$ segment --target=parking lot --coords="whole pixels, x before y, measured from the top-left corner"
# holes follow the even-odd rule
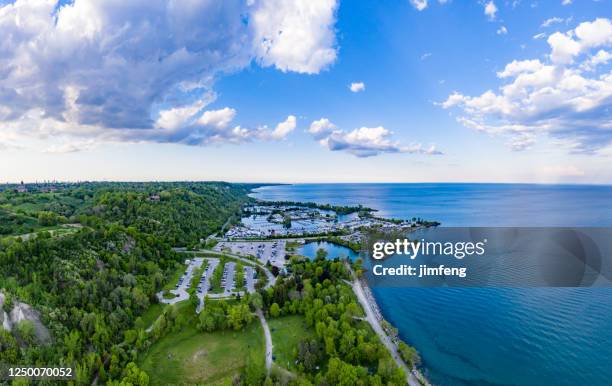
[[[245,266],[244,268],[245,272],[245,286],[248,293],[252,293],[255,292],[255,270],[253,267],[249,266]]]
[[[186,300],[190,297],[187,291],[190,287],[193,276],[193,271],[196,269],[201,267],[204,259],[196,257],[192,259],[184,261],[187,265],[186,269],[184,273],[179,279],[174,289],[167,292],[175,295],[175,297],[170,299],[164,298],[164,291],[159,292],[157,295],[161,303],[170,304],[174,304],[181,301]]]
[[[229,252],[238,255],[246,256],[250,255],[255,257],[263,264],[267,264],[268,260],[273,265],[282,268],[286,263],[285,257],[286,251],[285,249],[286,245],[286,240],[273,240],[271,241],[223,241],[218,243],[214,248],[214,250],[219,251],[229,250]]]
[[[199,304],[195,312],[200,312],[204,305],[204,299],[211,288],[210,281],[213,273],[220,261],[219,259],[215,258],[207,258],[208,265],[205,271],[203,272],[197,287],[196,290],[196,294],[199,300]]]
[[[202,266],[205,260],[207,264],[206,268],[202,274],[195,289],[195,293],[200,302],[195,310],[199,313],[204,306],[204,299],[208,296],[215,299],[224,298],[239,294],[242,295],[255,292],[256,276],[256,270],[254,266],[244,265],[244,283],[235,283],[237,262],[229,261],[224,264],[222,277],[220,285],[223,290],[221,293],[210,293],[211,287],[211,281],[213,274],[221,262],[219,258],[207,257],[196,257],[185,261],[186,267],[185,271],[178,280],[175,289],[167,291],[175,296],[169,300],[163,296],[166,291],[160,291],[157,295],[160,302],[166,304],[174,304],[189,299],[189,291],[194,275],[194,271]],[[244,285],[246,291],[236,291],[236,287],[242,287]]]
[[[235,271],[236,263],[232,262],[227,262],[224,267],[224,270],[221,282],[221,286],[225,288],[224,296],[230,296],[233,291],[235,287],[234,279],[235,275]]]

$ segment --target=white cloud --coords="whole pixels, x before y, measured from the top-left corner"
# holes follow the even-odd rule
[[[337,0],[297,0],[293,1],[277,0],[258,1],[252,16],[252,20],[255,31],[255,45],[260,63],[266,66],[273,66],[282,71],[292,71],[309,74],[315,74],[326,68],[334,62],[337,56],[334,27],[337,4]]]
[[[281,70],[312,74],[318,73],[333,63],[336,57],[335,24],[336,0],[298,1],[290,3],[278,0],[221,1],[192,0],[184,2],[170,2],[163,0],[135,0],[127,2],[96,0],[77,0],[60,5],[54,0],[19,0],[0,6],[0,131],[4,141],[11,131],[11,141],[34,141],[38,139],[63,139],[82,144],[85,138],[99,141],[163,141],[195,144],[220,143],[225,139],[232,143],[245,138],[256,138],[256,130],[228,124],[234,118],[232,110],[202,112],[215,98],[213,87],[215,80],[222,74],[242,69],[255,60],[263,66],[272,66]]]
[[[335,125],[326,118],[322,118],[312,122],[308,131],[311,134],[317,139],[321,139],[327,136],[337,129]]]
[[[485,15],[490,19],[488,20],[495,20],[498,9],[494,2],[491,0],[484,4],[484,11]]]
[[[435,155],[443,154],[433,145],[425,149],[421,144],[415,144],[408,146],[401,145],[398,141],[391,140],[392,133],[388,130],[381,126],[371,128],[367,127],[362,127],[348,132],[339,129],[326,118],[312,122],[309,131],[320,144],[332,151],[344,151],[361,158],[375,156],[387,153],[405,153]]]
[[[609,19],[597,19],[591,22],[584,22],[574,29],[565,33],[556,32],[548,39],[550,54],[544,63],[538,59],[528,60],[515,60],[507,64],[503,70],[497,73],[498,78],[505,81],[497,91],[488,90],[478,96],[467,96],[456,91],[440,104],[443,108],[459,107],[463,114],[457,119],[462,125],[475,130],[506,137],[511,147],[517,151],[533,145],[538,137],[547,135],[559,140],[573,152],[594,153],[612,144],[612,71],[601,66],[610,60],[610,53],[602,48],[612,46],[612,29]]]
[[[544,33],[539,33],[535,35],[534,34],[533,39],[537,39],[536,40],[545,38],[547,35]]]
[[[285,121],[279,123],[274,130],[270,134],[270,138],[278,140],[283,139],[296,128],[296,117],[290,114]]]
[[[500,72],[497,72],[497,76],[500,78],[514,77],[522,73],[533,73],[541,69],[544,65],[537,59],[533,60],[525,60],[519,61],[515,60],[505,66],[504,70]]]
[[[501,26],[496,32],[498,35],[504,35],[508,33],[508,31],[506,27],[505,26]]]
[[[428,52],[421,55],[420,59],[423,60],[425,60],[432,56],[432,53]]]
[[[560,64],[572,62],[574,56],[575,56],[580,52],[581,48],[580,44],[571,37],[566,34],[555,32],[554,34],[550,35],[547,41],[551,48],[551,52],[550,56],[552,61]]]
[[[557,23],[561,23],[565,20],[564,19],[557,17],[551,17],[553,18],[546,19],[541,25],[542,28],[545,28]]]
[[[548,42],[551,47],[551,58],[553,62],[562,64],[572,62],[577,55],[591,48],[595,47],[604,46],[612,44],[612,23],[609,19],[599,18],[591,22],[584,22],[580,24],[573,30],[565,33],[557,32],[549,36]]]
[[[421,11],[428,7],[428,0],[409,0],[412,6],[418,10],[419,11]]]
[[[612,58],[612,53],[603,49],[598,51],[595,55],[590,56],[587,60],[580,65],[580,68],[586,71],[592,71],[596,69],[600,65],[604,65],[608,63]]]
[[[350,91],[354,93],[361,92],[365,90],[365,84],[362,82],[353,82],[355,83],[351,83],[349,87]]]
[[[567,6],[565,5],[570,5],[572,2],[572,0],[562,0],[562,5]]]
[[[236,115],[236,110],[232,108],[226,107],[222,109],[209,111],[205,111],[202,115],[198,120],[197,123],[204,126],[211,126],[216,128],[221,129],[227,128]]]

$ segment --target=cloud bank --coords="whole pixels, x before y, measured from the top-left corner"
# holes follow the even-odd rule
[[[612,145],[612,71],[610,67],[612,39],[612,23],[609,19],[600,18],[579,24],[576,28],[565,32],[555,32],[548,37],[549,53],[545,59],[514,60],[496,75],[502,83],[498,91],[488,90],[478,96],[470,96],[457,92],[453,93],[440,105],[445,108],[458,108],[461,112],[458,121],[467,127],[491,134],[506,137],[511,148],[518,150],[526,149],[535,143],[538,136],[547,135],[567,147],[571,152],[594,153]]]
[[[327,148],[332,151],[343,151],[361,158],[375,156],[387,153],[406,153],[417,154],[438,155],[443,154],[432,145],[428,148],[424,148],[421,144],[414,144],[407,146],[402,145],[397,141],[391,140],[392,132],[381,126],[369,128],[365,127],[358,128],[351,131],[345,131],[340,129],[327,118],[322,118],[312,122],[308,131],[322,146]]]
[[[205,110],[216,98],[213,88],[215,79],[222,74],[240,70],[253,62],[282,71],[315,74],[328,68],[336,59],[335,25],[337,0],[300,0],[290,3],[278,0],[216,1],[195,0],[180,2],[156,0],[77,0],[63,5],[53,0],[17,0],[0,8],[0,143],[21,142],[32,138],[59,142],[52,149],[78,149],[78,143],[88,144],[92,141],[175,142],[196,145],[227,142],[234,143],[258,139],[275,140],[284,138],[295,126],[295,117],[272,129],[265,127],[245,128],[232,123],[238,113],[229,107],[217,110]]]

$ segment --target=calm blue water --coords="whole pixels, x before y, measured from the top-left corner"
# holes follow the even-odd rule
[[[393,288],[374,288],[374,294],[386,318],[399,329],[401,337],[417,348],[422,355],[425,372],[432,382],[439,385],[611,385],[610,371],[612,360],[612,289],[556,288],[529,289]],[[612,226],[612,186],[571,186],[500,184],[306,184],[259,188],[253,196],[269,200],[310,201],[343,205],[361,204],[380,210],[379,215],[400,218],[420,217],[440,221],[447,226]],[[309,247],[316,253],[316,243]],[[347,255],[346,249],[334,246]]]
[[[308,257],[312,258],[316,257],[316,254],[319,249],[324,249],[328,254],[328,258],[333,258],[337,257],[344,258],[348,257],[349,259],[354,260],[359,257],[359,254],[348,248],[331,243],[327,242],[311,242],[305,244],[296,250],[297,254]]]

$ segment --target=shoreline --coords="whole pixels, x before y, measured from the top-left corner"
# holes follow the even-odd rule
[[[384,317],[376,300],[367,282],[364,278],[357,278],[356,280],[359,282],[362,288],[365,299],[375,316],[379,323],[385,322],[392,326]],[[432,386],[426,378],[418,368],[415,366],[411,369],[409,369],[411,374],[415,377],[419,384],[428,386]],[[397,340],[399,339],[399,335],[391,336],[385,330],[385,333],[389,338],[394,347],[395,351],[398,351]],[[408,367],[407,363],[405,367]]]
[[[379,337],[383,346],[385,346],[391,357],[404,372],[406,376],[406,384],[410,386],[432,386],[418,369],[415,367],[410,368],[406,362],[402,359],[398,349],[397,336],[390,336],[381,324],[384,322],[391,325],[384,320],[383,316],[367,282],[362,278],[358,278],[352,268],[349,261],[345,259],[345,264],[351,275],[352,281],[347,281],[365,312],[365,319],[370,325],[373,330]]]

